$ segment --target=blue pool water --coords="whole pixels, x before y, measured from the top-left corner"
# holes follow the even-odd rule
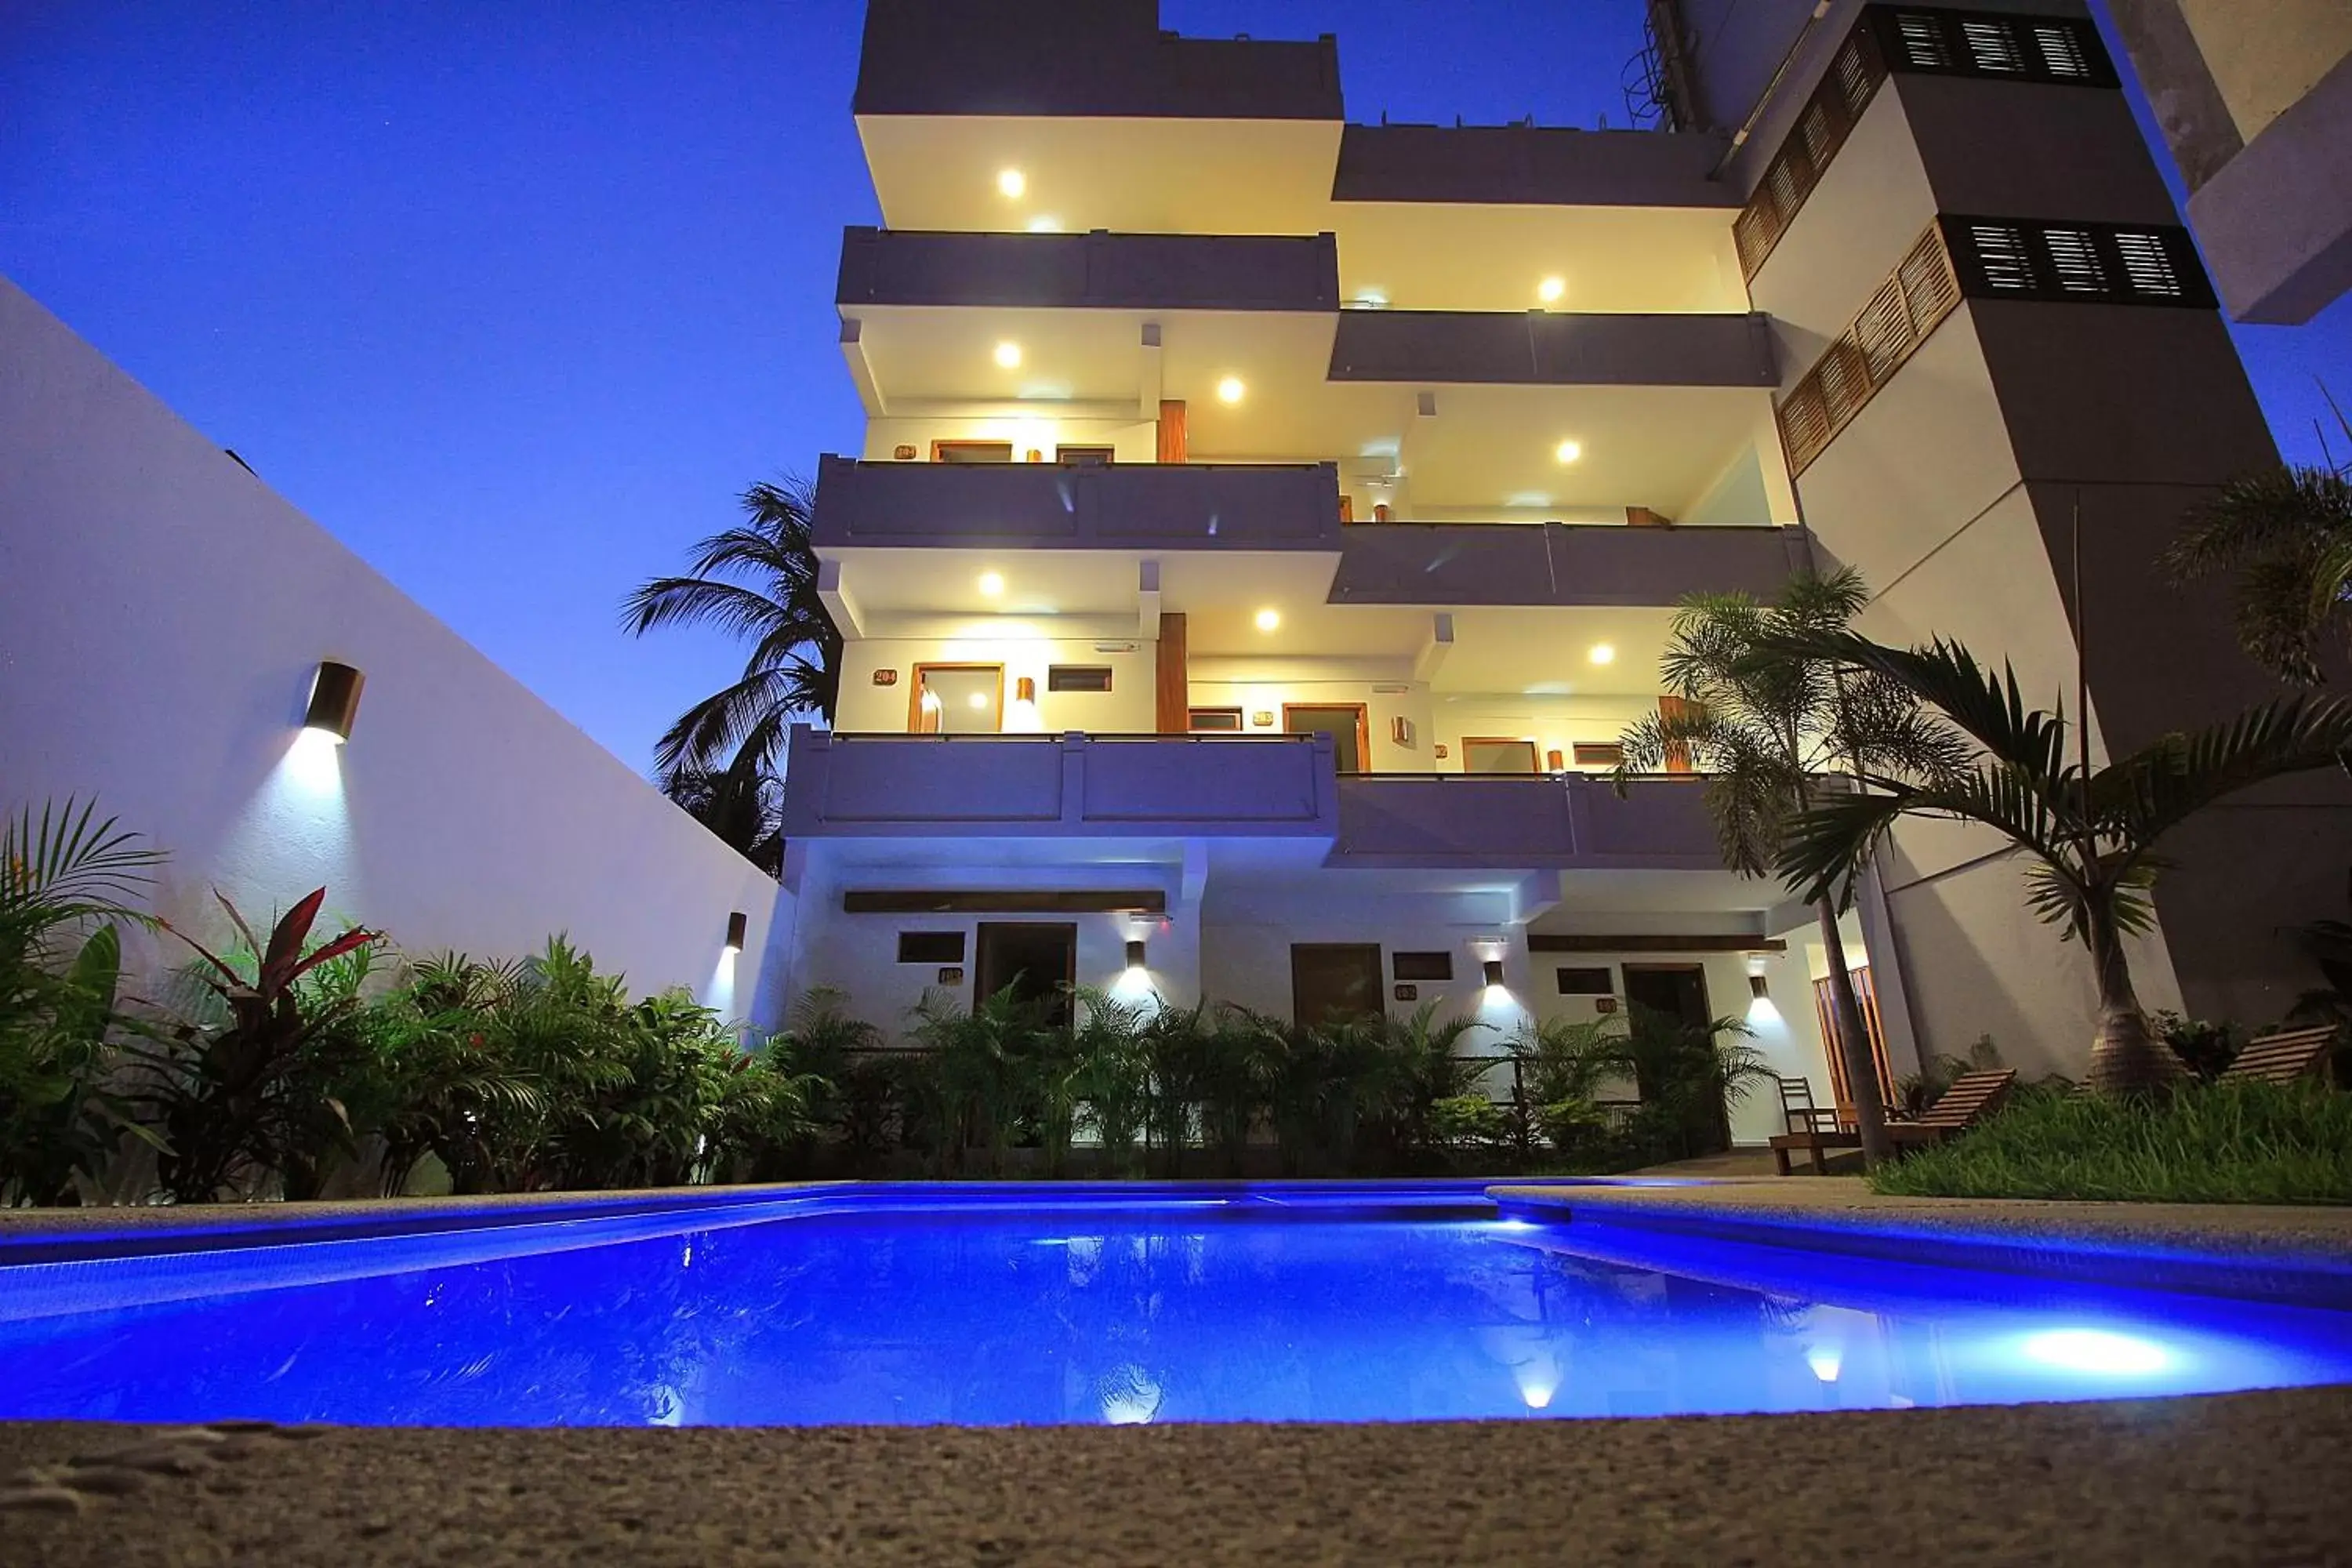
[[[1275,1188],[1206,1194],[1097,1192],[1042,1203],[1035,1190],[840,1195],[673,1214],[0,1267],[0,1416],[460,1425],[1010,1423],[1543,1417],[1864,1408],[2108,1397],[2352,1381],[2352,1312],[2060,1282],[2046,1278],[1497,1215],[1466,1191]]]

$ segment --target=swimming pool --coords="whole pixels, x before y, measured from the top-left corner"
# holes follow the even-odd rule
[[[1228,1188],[846,1187],[653,1211],[357,1235],[285,1243],[258,1229],[184,1238],[163,1252],[152,1237],[51,1245],[44,1261],[0,1266],[0,1417],[442,1425],[1055,1423],[1519,1418],[1874,1408],[2207,1392],[2352,1381],[2352,1302],[2232,1299],[1670,1233],[1496,1208],[1468,1184],[1269,1184]]]

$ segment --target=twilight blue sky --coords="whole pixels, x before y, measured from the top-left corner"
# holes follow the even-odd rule
[[[727,521],[741,485],[856,446],[860,414],[834,342],[833,276],[842,226],[878,220],[848,111],[862,5],[856,0],[6,0],[0,4],[0,268],[397,584],[634,766],[671,716],[740,667],[721,639],[678,633],[635,643],[616,629],[621,595]],[[1639,39],[1637,0],[1163,0],[1163,25],[1192,34],[1298,37],[1337,32],[1350,118],[1625,123],[1620,77]],[[2316,459],[2317,374],[2352,395],[2352,299],[2307,329],[2242,329],[2239,342],[2289,457]]]

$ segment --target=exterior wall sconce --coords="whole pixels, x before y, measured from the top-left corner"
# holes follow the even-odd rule
[[[1504,984],[1504,965],[1502,960],[1490,958],[1483,962],[1484,983],[1490,987],[1501,987]]]
[[[1034,677],[1024,676],[1016,678],[1015,689],[1015,700],[1024,703],[1034,703],[1035,697],[1035,682]]]
[[[1565,758],[1561,750],[1555,749],[1548,751],[1547,759],[1549,770],[1555,773],[1565,771]]]
[[[303,721],[303,730],[330,737],[336,745],[346,742],[351,735],[364,681],[363,673],[353,667],[328,659],[319,664]]]
[[[1767,977],[1760,973],[1751,973],[1748,977],[1752,996],[1757,999],[1769,999],[1769,983]]]
[[[1125,943],[1126,965],[1130,970],[1140,970],[1146,967],[1146,942],[1141,939],[1129,939]]]
[[[729,914],[724,949],[728,952],[740,952],[745,944],[748,930],[748,919],[745,912],[734,911]]]

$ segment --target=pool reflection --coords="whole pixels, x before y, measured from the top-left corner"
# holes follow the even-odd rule
[[[953,1215],[837,1214],[158,1304],[76,1311],[0,1323],[0,1415],[182,1422],[233,1416],[390,1424],[1141,1423],[1177,1420],[1523,1418],[1884,1407],[2138,1394],[2352,1379],[2345,1315],[2179,1298],[2053,1291],[2009,1278],[1837,1260],[1777,1247],[1754,1259],[1715,1243],[1644,1260],[1638,1239],[1595,1257],[1577,1227],[1119,1206],[1097,1215],[1026,1215],[1012,1206]],[[110,1265],[73,1264],[79,1302]]]

